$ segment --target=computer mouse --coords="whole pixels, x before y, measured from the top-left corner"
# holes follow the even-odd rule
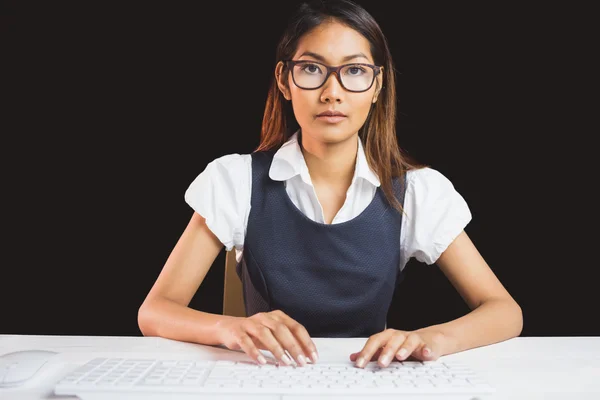
[[[21,350],[0,355],[0,387],[12,387],[21,385],[33,377],[50,358],[58,353],[45,350]]]

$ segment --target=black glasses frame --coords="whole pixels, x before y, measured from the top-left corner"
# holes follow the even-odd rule
[[[381,71],[381,66],[365,63],[350,63],[337,66],[329,66],[320,62],[308,60],[283,60],[287,68],[289,68],[295,85],[304,90],[315,90],[321,88],[327,81],[333,72],[341,86],[346,90],[350,92],[359,93],[367,91],[371,88],[377,76]],[[374,72],[372,80],[368,87],[363,90],[349,90],[343,83],[339,73],[341,69],[348,66],[363,66],[372,68]],[[310,88],[306,88],[299,85],[296,82],[293,71],[293,67],[298,64],[303,64],[301,63],[316,64],[323,66],[327,71],[325,78],[319,87]]]

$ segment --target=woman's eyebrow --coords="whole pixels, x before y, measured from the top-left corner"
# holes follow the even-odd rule
[[[316,53],[308,51],[307,51],[303,53],[298,57],[300,58],[304,56],[309,56],[314,58],[320,61],[325,62],[325,57],[322,56]],[[346,56],[342,58],[343,62],[351,60],[357,58],[365,58],[366,60],[370,60],[369,59],[366,55],[361,52],[355,54]]]

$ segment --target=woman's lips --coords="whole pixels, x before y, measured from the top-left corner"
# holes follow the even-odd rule
[[[333,124],[338,123],[346,119],[346,116],[334,115],[320,115],[316,117],[318,118],[317,119],[324,122]]]

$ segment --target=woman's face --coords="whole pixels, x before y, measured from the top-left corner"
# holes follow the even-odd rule
[[[354,136],[364,123],[381,87],[382,72],[378,75],[372,86],[365,92],[352,92],[344,89],[333,72],[320,88],[312,90],[302,89],[296,85],[304,86],[301,82],[318,82],[325,72],[319,65],[309,63],[293,67],[296,75],[296,84],[291,73],[287,75],[287,82],[278,79],[279,86],[287,100],[291,100],[295,116],[302,130],[302,136],[324,143],[338,143]],[[303,36],[292,59],[297,60],[318,62],[330,66],[338,66],[343,64],[356,63],[374,64],[368,40],[356,31],[338,22],[329,22],[321,25]],[[370,71],[359,68],[351,68],[341,72],[343,80],[347,86],[354,84],[361,85],[360,79],[369,81]],[[333,118],[318,115],[327,111],[335,111],[343,113],[343,117]],[[281,63],[276,70],[278,78],[281,70]]]

